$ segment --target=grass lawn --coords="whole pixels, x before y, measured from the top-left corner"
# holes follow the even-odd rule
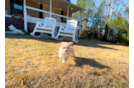
[[[78,44],[74,44],[73,49],[74,47],[75,53],[75,57],[70,56],[65,64],[61,63],[62,59],[58,59],[58,50],[59,48],[58,43],[62,41],[53,40],[52,38],[48,38],[44,37],[40,39],[36,39],[32,37],[29,35],[5,35],[5,87],[8,88],[112,88],[128,88],[129,86],[129,47],[110,43],[101,41],[95,40],[80,39]]]

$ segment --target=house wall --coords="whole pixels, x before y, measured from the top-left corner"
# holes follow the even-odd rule
[[[24,21],[21,19],[11,18],[5,17],[5,31],[9,31],[8,26],[12,24],[16,27],[16,28],[21,29],[24,31]],[[37,17],[38,19],[39,15],[39,12],[37,11],[32,10],[28,9],[27,10],[27,14],[33,17]],[[38,3],[32,0],[26,0],[26,5],[29,6],[36,8],[38,8]],[[7,13],[10,14],[10,0],[5,0],[5,10],[7,10]],[[27,27],[28,25],[28,32],[32,32],[35,26],[36,25],[32,23],[28,23]],[[64,14],[62,15],[67,16],[67,11],[64,11]],[[64,24],[66,22],[66,18],[63,18]],[[71,17],[71,14],[68,15]],[[54,7],[51,8],[54,9]],[[49,16],[49,14],[46,15]],[[55,8],[58,9],[60,8]]]
[[[5,0],[5,10],[7,10],[7,14],[10,15],[10,0]]]
[[[29,6],[33,7],[38,8],[38,3],[36,1],[30,0],[26,0],[26,5]],[[34,17],[39,17],[39,12],[37,11],[32,10],[28,9],[27,10],[27,14]],[[10,14],[10,0],[5,0],[5,10],[7,10],[7,13]],[[64,11],[64,14],[62,15],[67,16],[67,11]],[[49,14],[44,13],[44,16],[47,16],[45,15],[49,16]],[[54,11],[55,8],[53,6],[52,8],[53,13]],[[69,16],[70,17],[73,15],[70,13]],[[65,21],[66,19],[67,18],[62,19]],[[45,5],[47,6],[49,7],[49,5]],[[60,9],[58,8],[56,8],[56,9]],[[46,4],[42,4],[44,5]],[[49,11],[49,10],[48,9],[48,11]]]
[[[57,11],[59,11],[59,8],[52,7],[52,12],[58,14],[59,14],[61,13]],[[43,3],[42,2],[43,6],[43,10],[49,11],[49,7],[50,9],[49,5],[47,5]],[[59,19],[59,16],[52,15],[52,17],[56,18],[58,22],[61,22],[57,19]],[[63,16],[67,16],[67,11],[63,10],[64,12],[63,11]],[[42,14],[45,16],[43,17],[48,17],[50,15],[46,13]],[[66,18],[63,18],[63,22],[66,23]],[[71,14],[70,12],[69,17],[72,17],[72,13]]]
[[[29,6],[36,8],[38,8],[38,3],[32,0],[26,0],[26,5]],[[39,17],[39,12],[37,11],[32,10],[28,9],[27,10],[27,14],[33,17]]]
[[[5,17],[5,31],[10,31],[8,27],[9,26],[12,24],[12,25],[18,29],[23,31],[24,33],[24,20],[23,19],[19,19],[13,18]]]

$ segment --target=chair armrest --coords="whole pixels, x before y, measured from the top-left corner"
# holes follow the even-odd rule
[[[42,25],[41,23],[37,21],[37,23],[35,23],[39,26],[43,26]]]
[[[61,25],[59,29],[62,30],[62,29],[65,30],[65,28]]]

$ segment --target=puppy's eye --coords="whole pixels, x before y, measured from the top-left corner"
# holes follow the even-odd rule
[[[66,47],[63,47],[64,50]]]

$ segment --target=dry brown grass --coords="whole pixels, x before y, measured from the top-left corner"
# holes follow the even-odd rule
[[[58,47],[57,43],[61,41],[52,40],[51,38],[47,38],[35,39],[28,35],[6,35],[5,42],[5,87],[8,88],[111,88],[109,87],[118,88],[128,88],[129,86],[128,79],[129,81],[129,47],[100,41],[96,40],[91,40],[81,39],[78,44],[74,44],[73,49],[74,47],[75,53],[75,57],[70,56],[66,63],[64,64],[61,63],[62,59],[58,59]]]

